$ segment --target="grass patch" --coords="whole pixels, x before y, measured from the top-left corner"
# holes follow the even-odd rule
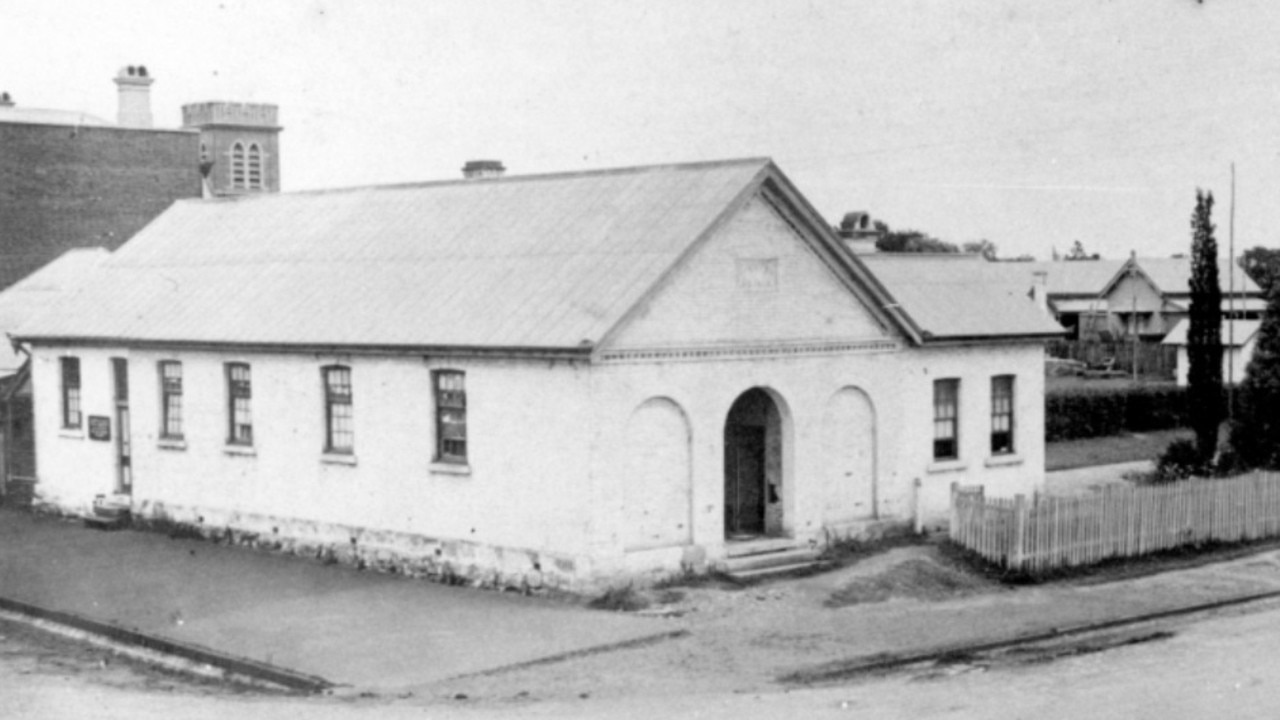
[[[705,572],[695,572],[691,570],[685,570],[680,574],[671,576],[657,582],[652,586],[654,590],[660,591],[675,588],[707,588],[731,590],[738,590],[751,585],[752,581],[738,579],[721,570],[712,569]]]
[[[1166,387],[1171,388],[1177,387],[1176,382],[1171,379],[1167,380],[1141,377],[1136,381],[1130,376],[1110,378],[1090,378],[1074,376],[1046,376],[1045,381],[1045,387],[1046,393],[1068,390],[1094,389],[1111,390],[1126,390],[1136,388]]]
[[[1145,460],[1155,460],[1171,442],[1179,439],[1194,438],[1193,432],[1188,429],[1172,429],[1114,436],[1082,439],[1045,443],[1045,458],[1046,472],[1099,465],[1104,465]]]
[[[853,564],[896,548],[928,544],[932,541],[928,537],[917,535],[907,526],[872,540],[838,540],[828,545],[820,557],[827,569],[834,569]]]
[[[607,589],[601,596],[593,599],[588,603],[588,608],[620,612],[633,612],[649,607],[650,601],[630,585]]]
[[[1036,573],[1006,569],[987,561],[976,553],[951,542],[943,543],[939,551],[953,563],[966,566],[968,571],[1007,585],[1022,585],[1056,583],[1090,585],[1133,579],[1161,573],[1232,560],[1280,548],[1280,537],[1256,541],[1224,542],[1212,541],[1178,547],[1134,557],[1112,557],[1088,566],[1064,567]]]

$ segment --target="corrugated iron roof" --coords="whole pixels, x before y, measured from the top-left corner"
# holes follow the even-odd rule
[[[64,295],[83,282],[111,256],[105,248],[86,248],[70,250],[0,293],[0,333],[9,334],[14,332],[26,321],[43,313],[55,312]],[[0,339],[0,374],[17,370],[23,362],[23,357],[14,351],[7,339]]]
[[[1233,342],[1235,347],[1243,347],[1257,333],[1261,325],[1262,320],[1223,320],[1221,327],[1221,341],[1224,347],[1231,346]],[[1187,337],[1189,329],[1189,319],[1183,319],[1177,323],[1163,339],[1161,344],[1182,346],[1187,345]]]
[[[1178,257],[1176,258],[1136,258],[1134,262],[1165,295],[1186,295],[1190,293],[1191,257]],[[1257,295],[1262,291],[1242,269],[1234,265],[1227,259],[1219,258],[1219,282],[1222,293],[1226,294],[1229,288],[1228,271],[1234,272],[1234,289],[1236,294]]]
[[[1020,262],[1008,262],[1010,266],[1021,270],[1032,280],[1036,272],[1045,272],[1046,291],[1050,295],[1071,295],[1078,296],[1099,294],[1125,262],[1121,260],[1100,260]]]
[[[1032,281],[1023,263],[988,262],[977,255],[956,254],[876,253],[857,256],[881,282],[926,335],[935,339],[1061,335],[1065,331],[1036,305],[1030,296]]]
[[[22,337],[304,345],[580,348],[597,342],[682,253],[773,166],[767,158],[736,161],[245,197],[234,200],[178,202],[119,249],[76,297],[74,313],[46,314],[22,327]]]
[[[939,259],[918,256],[861,263],[845,252],[832,231],[767,158],[746,160],[256,196],[210,201],[180,201],[127,242],[67,302],[75,311],[43,313],[15,332],[21,339],[294,346],[587,351],[597,345],[718,221],[763,187],[777,193],[813,228],[815,248],[827,253],[853,292],[915,340],[917,327],[930,339],[1053,335],[1062,331],[1027,300],[1030,284],[1014,265],[953,256]],[[883,284],[907,317],[896,315]]]

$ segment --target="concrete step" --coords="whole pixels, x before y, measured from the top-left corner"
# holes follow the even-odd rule
[[[818,556],[817,552],[808,548],[793,548],[789,549],[729,558],[726,562],[726,570],[730,573],[801,563],[813,562]]]
[[[819,566],[823,564],[819,561],[813,561],[801,562],[782,565],[763,567],[754,569],[728,572],[731,577],[740,580],[755,579],[772,575],[782,574],[794,571]]]
[[[798,547],[796,541],[790,538],[761,538],[727,542],[726,552],[727,556],[732,558],[763,554],[795,549]]]

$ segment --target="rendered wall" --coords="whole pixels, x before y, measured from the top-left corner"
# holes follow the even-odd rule
[[[802,543],[865,533],[886,521],[940,523],[947,518],[950,482],[985,485],[990,496],[1029,492],[1043,482],[1043,348],[1038,344],[913,349],[881,326],[767,201],[757,196],[699,247],[600,352],[603,362],[592,375],[592,406],[600,451],[593,466],[605,532],[599,554],[634,572],[717,561],[725,555],[724,427],[730,408],[741,394],[754,387],[765,388],[782,414],[782,533]],[[668,469],[662,477],[626,472],[637,464],[636,454],[663,454],[651,435],[640,444],[625,420],[657,402],[688,419],[688,469]],[[952,463],[932,461],[934,379],[960,378],[960,458]],[[1015,374],[1015,454],[993,457],[990,453],[991,377]],[[643,548],[625,539],[639,495],[651,506],[670,508],[662,517],[645,520],[668,524],[651,535],[667,539]],[[689,541],[679,541],[686,518],[693,524]],[[689,497],[689,514],[674,510]],[[665,457],[687,456],[674,448]]]
[[[85,415],[110,415],[110,356],[129,358],[135,509],[145,517],[181,522],[212,536],[234,531],[253,540],[392,568],[429,574],[445,571],[498,584],[519,584],[532,574],[531,583],[569,585],[589,576],[588,444],[581,439],[586,385],[584,368],[561,362],[425,361],[420,357],[393,358],[95,350],[75,349],[80,358]],[[41,466],[38,491],[45,505],[73,513],[87,510],[94,496],[114,491],[115,445],[59,430],[59,350],[37,349],[34,366]],[[435,426],[430,371],[441,367],[466,370],[469,465],[465,469],[433,463]],[[344,363],[352,368],[355,451],[351,457],[325,456],[321,365]],[[253,448],[228,447],[225,362],[249,362],[252,372]],[[180,360],[183,365],[184,441],[179,444],[160,440],[159,360]]]
[[[601,451],[593,470],[598,477],[605,528],[615,528],[607,542],[613,554],[625,554],[624,530],[635,476],[610,471],[635,462],[625,418],[656,399],[677,407],[689,421],[691,491],[675,483],[645,488],[650,495],[691,496],[692,536],[689,545],[631,560],[632,564],[660,566],[694,558],[714,560],[724,556],[724,424],[737,396],[756,386],[767,390],[783,413],[783,525],[785,534],[799,541],[821,543],[837,537],[860,534],[881,521],[913,522],[918,509],[927,526],[941,526],[947,519],[950,483],[983,484],[992,497],[1028,493],[1043,483],[1043,350],[1036,344],[998,348],[911,350],[712,361],[618,363],[599,367],[592,394]],[[932,459],[934,378],[960,379],[960,458],[938,463]],[[1015,454],[996,456],[990,452],[991,377],[1015,374]],[[642,451],[651,454],[660,450],[649,444]],[[843,417],[832,424],[833,411]]]

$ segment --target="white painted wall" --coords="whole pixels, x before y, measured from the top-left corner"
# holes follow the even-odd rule
[[[1256,341],[1256,335],[1241,347],[1224,347],[1222,371],[1222,377],[1224,384],[1229,382],[1233,377],[1236,385],[1244,381],[1248,364],[1251,359]],[[1188,385],[1189,362],[1187,346],[1183,345],[1177,347],[1176,372],[1176,381],[1178,386],[1184,387]]]
[[[593,472],[598,479],[606,555],[624,550],[630,477],[609,470],[630,465],[633,452],[657,453],[652,444],[641,447],[628,442],[627,417],[657,398],[676,405],[689,420],[693,527],[692,543],[706,548],[712,560],[724,554],[724,424],[733,401],[752,386],[766,388],[779,402],[784,420],[783,494],[785,531],[799,540],[824,538],[827,531],[843,534],[873,514],[855,503],[876,494],[875,519],[912,521],[917,501],[915,483],[919,478],[921,511],[930,525],[946,522],[951,482],[985,485],[988,495],[1003,496],[1030,492],[1043,483],[1043,349],[1037,344],[978,349],[963,348],[755,358],[727,361],[618,362],[599,366],[593,379],[593,423],[599,430]],[[933,379],[948,377],[960,378],[960,459],[938,464],[932,461]],[[990,383],[993,375],[1015,374],[1015,454],[1000,456],[990,454]],[[855,408],[841,424],[849,446],[833,449],[831,409],[849,402],[850,395],[865,398],[871,412]],[[847,472],[847,467],[874,467],[873,477]],[[648,488],[647,492],[685,493],[674,485]],[[857,427],[856,420],[873,417],[875,427]]]
[[[852,533],[875,520],[944,522],[952,483],[983,484],[990,496],[1029,492],[1043,482],[1043,348],[1038,344],[912,349],[877,322],[771,207],[759,197],[746,205],[671,275],[589,365],[541,360],[430,360],[422,358],[79,349],[85,414],[111,414],[110,356],[129,358],[136,502],[209,510],[221,522],[240,513],[384,530],[501,548],[530,549],[590,560],[573,572],[609,573],[678,569],[681,562],[724,557],[724,423],[735,400],[753,386],[767,390],[781,411],[782,532],[804,543]],[[85,509],[95,494],[112,492],[115,477],[114,446],[59,432],[58,348],[36,347],[34,373],[41,496],[67,509]],[[433,466],[434,433],[431,370],[448,367],[467,371],[469,472],[460,474]],[[355,433],[354,463],[334,462],[323,455],[322,366],[336,362],[352,367]],[[252,366],[254,453],[228,452],[225,361]],[[947,463],[933,463],[933,380],[960,379],[960,458]],[[172,359],[184,363],[185,447],[161,447],[157,362]],[[989,450],[991,377],[1016,375],[1015,455],[992,457]]]
[[[135,502],[156,501],[172,506],[305,519],[511,547],[580,552],[587,546],[590,513],[587,506],[589,446],[580,440],[586,399],[586,369],[562,362],[426,361],[419,357],[396,358],[266,354],[75,350],[81,358],[85,415],[110,413],[110,356],[129,357],[130,371]],[[67,508],[86,509],[94,495],[114,490],[114,447],[58,431],[58,350],[36,349],[34,372],[41,493]],[[469,474],[433,464],[434,428],[431,369],[458,368],[467,372]],[[355,463],[333,462],[323,454],[324,410],[320,367],[337,362],[352,367]],[[252,368],[254,443],[251,455],[227,446],[227,399],[223,362],[247,362]],[[184,374],[185,447],[168,447],[159,440],[160,406],[157,361],[181,360]]]
[[[697,249],[659,288],[609,344],[611,349],[820,340],[886,338],[887,332],[764,199],[756,197]]]

